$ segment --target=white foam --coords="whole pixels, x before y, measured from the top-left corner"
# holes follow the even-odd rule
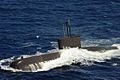
[[[19,70],[9,67],[9,63],[13,61],[14,57],[11,57],[11,58],[0,60],[0,68],[4,70],[7,70],[15,72],[18,71],[22,71],[20,70]],[[9,62],[7,65],[3,65],[3,63],[6,63]]]
[[[120,44],[113,44],[112,46],[116,47],[120,49]]]
[[[38,34],[36,37],[37,38],[39,38]]]
[[[113,63],[112,66],[117,66],[119,64],[117,63]]]
[[[53,45],[51,46],[57,49],[58,47],[58,42],[49,42]]]
[[[95,62],[104,62],[106,60],[113,58],[120,58],[120,48],[116,50],[111,50],[103,52],[95,52],[89,51],[85,49],[73,48],[68,48],[70,49],[66,49],[60,50],[61,54],[60,58],[58,58],[54,60],[47,61],[39,63],[40,64],[42,65],[42,68],[36,71],[33,70],[32,72],[43,71],[49,70],[54,68],[63,66],[64,65],[69,65],[73,63],[78,63],[78,62],[82,64],[80,65],[91,65],[91,63],[93,64]],[[18,71],[20,71],[9,67],[9,65],[2,65],[4,62],[9,61],[9,62],[14,61],[10,58],[8,59],[4,59],[0,61],[0,65],[1,69],[8,70],[12,70],[13,72]],[[115,46],[120,47],[120,45],[112,45]],[[53,51],[55,50],[51,51],[51,52],[55,52]],[[40,53],[35,54],[37,55]]]

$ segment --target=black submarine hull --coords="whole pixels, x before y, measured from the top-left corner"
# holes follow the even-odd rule
[[[81,49],[85,49],[89,51],[93,51],[104,52],[110,50],[117,50],[119,48],[115,47],[81,47]]]
[[[30,72],[28,71],[33,71],[34,69],[34,71],[42,68],[42,66],[41,62],[43,62],[58,59],[56,58],[60,58],[61,53],[60,52],[56,52],[54,53],[50,53],[37,56],[27,57],[29,58],[22,58],[18,60],[13,61],[10,65],[11,68],[12,66],[12,68],[24,71],[28,72],[26,71]],[[111,50],[116,50],[119,48],[115,47],[106,47],[108,48],[104,47],[83,47],[80,49],[85,49],[89,51],[95,51],[102,52],[105,51],[103,52]]]
[[[49,61],[52,60],[56,59],[60,57],[60,53],[59,52],[55,52],[55,53],[41,54],[43,55],[29,57],[27,58],[22,58],[18,60],[13,61],[10,65],[11,68],[12,66],[12,68],[24,71],[33,71],[34,69],[34,71],[42,68],[41,62]]]

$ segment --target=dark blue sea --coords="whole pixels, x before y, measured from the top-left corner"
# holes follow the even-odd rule
[[[81,36],[81,42],[82,46],[108,46],[117,45],[117,47],[120,47],[120,0],[0,0],[0,60],[6,59],[14,56],[16,57],[22,55],[33,55],[37,53],[44,53],[48,51],[56,48],[57,39],[63,36],[63,23],[69,19],[71,22],[72,30],[72,34]],[[0,80],[120,80],[120,50],[116,52],[110,52],[103,53],[93,52],[95,56],[91,54],[92,52],[88,52],[85,53],[90,55],[83,55],[86,59],[92,61],[92,63],[81,64],[79,62],[74,64],[68,65],[62,65],[61,67],[57,66],[46,71],[30,72],[13,72],[6,70],[0,69]],[[89,59],[89,56],[93,56],[91,57]],[[79,53],[82,55],[82,52]],[[100,56],[97,55],[101,54]],[[73,54],[75,53],[74,51]]]

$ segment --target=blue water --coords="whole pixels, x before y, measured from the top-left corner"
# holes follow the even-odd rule
[[[104,45],[120,44],[120,1],[118,0],[0,0],[0,60],[8,58],[14,56],[34,54],[38,51],[42,52],[46,52],[48,50],[54,49],[54,46],[52,46],[51,42],[56,42],[59,37],[63,36],[62,27],[63,23],[69,19],[71,20],[72,30],[72,34],[76,34],[81,36],[81,41],[86,43]],[[113,58],[113,59],[107,61],[102,63],[97,63],[97,62],[93,65],[89,66],[76,64],[61,67],[42,72],[31,73],[12,72],[0,70],[0,80],[69,80],[120,80],[120,63],[120,59]],[[118,66],[112,66],[113,62],[119,64]],[[35,37],[39,35],[39,38]]]

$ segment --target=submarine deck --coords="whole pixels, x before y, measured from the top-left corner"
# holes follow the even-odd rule
[[[41,69],[42,66],[40,62],[43,62],[56,59],[60,57],[60,52],[56,52],[54,53],[50,53],[37,56],[34,56],[26,58],[22,58],[18,60],[13,61],[10,65],[10,67],[17,69],[19,69],[25,71],[32,71],[34,68],[34,70]],[[89,51],[95,51],[104,52],[110,50],[115,50],[119,48],[115,47],[83,47],[80,49],[87,49]]]
[[[99,51],[99,52],[103,51],[114,50],[119,49],[116,47],[80,47],[83,49],[87,49],[89,51]]]
[[[18,60],[13,61],[10,65],[10,67],[17,69],[23,70],[26,71],[32,71],[33,68],[36,70],[41,68],[41,66],[40,62],[45,62],[46,61],[53,60],[60,57],[60,53],[59,52],[55,52],[56,53],[41,54],[43,55],[29,57],[27,58],[22,58]]]

